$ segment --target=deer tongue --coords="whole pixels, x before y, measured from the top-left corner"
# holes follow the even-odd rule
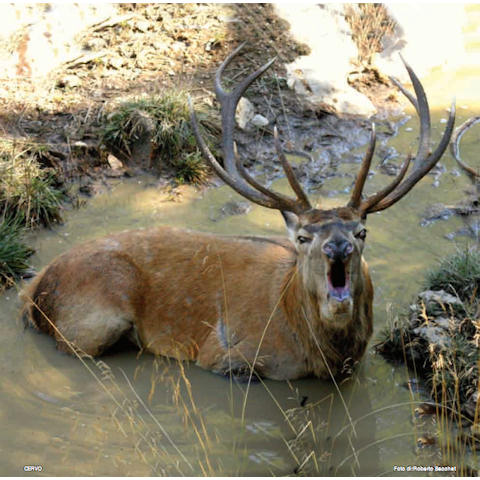
[[[328,293],[330,297],[340,302],[342,302],[350,297],[350,286],[349,275],[346,269],[345,263],[340,260],[337,260],[331,264],[330,270],[327,276]]]

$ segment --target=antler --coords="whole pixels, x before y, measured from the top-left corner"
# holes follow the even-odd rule
[[[216,96],[221,105],[222,137],[222,145],[224,153],[224,168],[220,165],[209,149],[201,135],[195,113],[190,98],[189,104],[193,129],[199,147],[208,163],[221,179],[241,195],[262,206],[283,211],[288,211],[298,214],[304,213],[312,208],[281,148],[276,127],[274,133],[276,150],[288,180],[297,197],[296,199],[268,189],[260,184],[250,176],[243,166],[237,153],[233,138],[235,119],[235,113],[239,100],[247,88],[271,66],[275,59],[271,60],[240,82],[231,92],[227,92],[221,85],[221,77],[225,69],[244,46],[244,42],[228,56],[217,70],[215,77],[215,86]]]
[[[453,129],[455,118],[455,99],[452,103],[446,128],[438,145],[433,153],[430,149],[430,141],[431,125],[429,108],[427,99],[422,85],[410,66],[401,57],[414,87],[415,97],[409,92],[395,79],[391,78],[393,82],[414,106],[420,119],[420,135],[419,146],[413,164],[413,168],[409,175],[404,180],[411,158],[408,157],[394,181],[381,191],[365,199],[361,198],[362,192],[369,170],[375,145],[375,132],[373,126],[370,144],[357,177],[348,206],[357,209],[364,217],[369,213],[383,210],[394,204],[406,195],[414,186],[420,180],[430,171],[442,156],[448,145]]]
[[[466,121],[460,126],[456,129],[452,137],[451,144],[450,143],[452,157],[453,156],[462,170],[464,170],[471,180],[475,183],[480,176],[480,173],[469,166],[463,162],[460,156],[459,146],[461,139],[463,135],[467,131],[474,125],[480,121],[480,116],[475,116]]]
[[[221,86],[221,77],[225,69],[244,46],[244,42],[227,57],[217,70],[215,77],[215,89],[217,98],[221,106],[222,130],[222,145],[224,153],[224,168],[220,165],[208,148],[200,133],[197,119],[190,98],[189,103],[193,130],[199,146],[206,160],[221,179],[240,194],[253,202],[266,207],[300,214],[312,209],[311,205],[283,152],[276,127],[274,133],[276,150],[290,185],[296,195],[296,199],[268,189],[251,177],[241,163],[233,138],[236,108],[241,97],[247,88],[271,66],[275,59],[271,60],[243,80],[229,93]],[[363,200],[362,193],[367,178],[374,152],[376,140],[375,128],[373,124],[369,145],[356,180],[348,206],[358,211],[362,216],[388,208],[406,195],[434,166],[446,150],[452,134],[455,118],[455,100],[452,103],[446,128],[440,141],[434,152],[430,150],[431,124],[428,102],[422,85],[410,66],[402,59],[414,87],[415,96],[410,93],[395,79],[390,78],[414,106],[420,119],[420,134],[419,145],[410,174],[405,178],[411,159],[409,155],[396,178],[387,187]],[[457,134],[459,139],[463,133]]]

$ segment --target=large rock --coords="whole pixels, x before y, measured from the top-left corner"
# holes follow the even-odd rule
[[[429,326],[424,326],[413,329],[413,333],[421,337],[428,342],[429,345],[435,345],[442,349],[448,348],[451,344],[451,340],[447,332],[442,328],[437,326],[431,325],[427,325]]]
[[[357,58],[357,48],[351,37],[350,29],[344,18],[343,5],[287,4],[275,4],[275,8],[278,15],[290,23],[290,30],[293,37],[299,42],[307,44],[311,49],[311,53],[306,56],[301,56],[291,63],[286,65],[288,85],[298,93],[310,108],[331,111],[341,115],[370,116],[376,113],[376,109],[367,97],[348,85],[347,78],[350,72],[355,69],[350,60]]]
[[[464,307],[463,302],[458,298],[442,290],[427,290],[418,294],[419,299],[423,300],[427,314],[433,316],[442,316],[446,313],[453,312],[464,312]]]

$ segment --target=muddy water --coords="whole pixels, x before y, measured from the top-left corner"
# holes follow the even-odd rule
[[[419,423],[413,416],[415,402],[423,398],[422,393],[412,393],[406,386],[410,374],[402,367],[389,364],[370,350],[352,380],[338,386],[310,378],[292,383],[268,381],[250,386],[233,383],[189,364],[181,366],[132,351],[115,352],[97,362],[84,362],[56,351],[51,339],[23,327],[18,311],[17,291],[9,290],[0,300],[0,337],[1,353],[0,414],[1,418],[0,451],[2,475],[23,475],[25,465],[41,466],[43,475],[250,475],[291,474],[301,463],[304,472],[317,475],[394,474],[393,465],[432,465],[441,462],[440,449],[433,447],[417,450],[417,438],[433,427],[429,419]],[[283,226],[280,214],[255,206],[245,215],[223,215],[222,208],[227,202],[242,200],[227,188],[210,189],[202,193],[187,189],[180,204],[159,193],[150,177],[120,182],[110,192],[89,201],[85,208],[67,213],[65,225],[35,234],[32,240],[37,252],[32,261],[38,269],[74,244],[120,230],[166,224],[219,233],[282,234]],[[420,226],[425,207],[435,203],[455,204],[462,200],[469,181],[455,174],[455,164],[447,155],[442,162],[447,171],[439,177],[436,187],[432,176],[425,179],[403,200],[389,210],[369,216],[365,256],[371,268],[375,289],[375,332],[411,300],[420,285],[423,272],[438,259],[472,240],[459,236],[453,241],[445,237],[463,226],[462,220],[454,217]],[[314,200],[325,207],[346,202],[347,193],[331,197],[330,192],[347,190],[353,179],[352,175],[329,180]],[[415,148],[416,123],[411,119],[388,144],[403,153]],[[462,147],[463,157],[474,165],[478,148],[478,132],[472,130]],[[459,122],[480,111],[470,97],[463,98],[458,92]],[[375,167],[376,172],[366,188],[373,192],[390,179]],[[438,109],[434,115],[433,137],[438,138],[447,112]],[[353,166],[347,163],[340,168],[351,175]],[[273,185],[280,190],[287,188],[282,179]],[[434,76],[426,86],[436,85]]]

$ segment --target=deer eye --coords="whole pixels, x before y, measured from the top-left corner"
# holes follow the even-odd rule
[[[356,235],[355,233],[355,237],[361,239],[361,240],[365,240],[367,231],[364,227],[362,230],[360,230]]]
[[[309,243],[310,243],[312,239],[308,237],[303,236],[299,236],[298,235],[297,240],[300,244]]]

